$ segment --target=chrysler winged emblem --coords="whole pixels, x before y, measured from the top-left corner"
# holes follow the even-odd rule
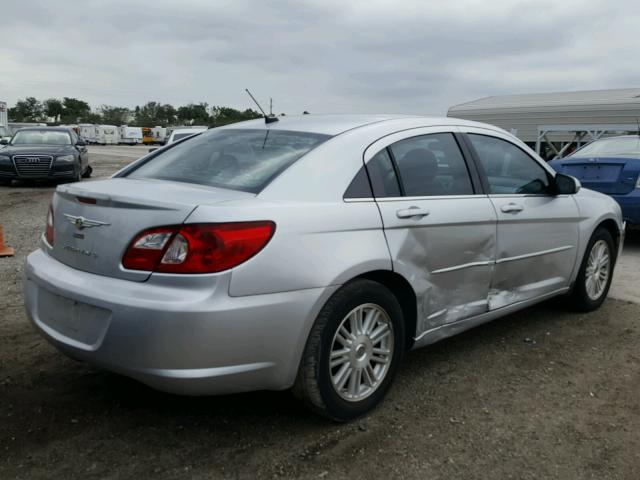
[[[95,220],[88,219],[81,216],[76,216],[68,214],[64,214],[67,220],[79,230],[81,230],[85,228],[89,228],[103,226],[107,226],[111,224]]]

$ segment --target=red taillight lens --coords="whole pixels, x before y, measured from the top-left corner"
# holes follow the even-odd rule
[[[51,204],[48,211],[46,222],[45,235],[46,242],[52,247],[54,243],[54,217],[53,212]]]
[[[256,254],[268,243],[275,229],[275,224],[270,221],[258,221],[218,224],[201,224],[161,227],[146,230],[137,235],[130,244],[123,258],[123,266],[128,269],[153,271],[167,273],[214,273],[232,268],[244,262]]]

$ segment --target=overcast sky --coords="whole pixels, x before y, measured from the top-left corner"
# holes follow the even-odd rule
[[[263,104],[273,97],[275,113],[367,112],[445,114],[448,106],[485,96],[501,94],[590,89],[640,87],[640,1],[508,1],[344,0],[218,1],[206,0],[102,1],[3,0],[0,51],[0,99],[13,105],[17,99],[32,95],[40,99],[69,96],[87,100],[94,108],[103,104],[130,107],[153,100],[176,105],[200,101],[239,108],[253,107],[243,89],[248,86]]]

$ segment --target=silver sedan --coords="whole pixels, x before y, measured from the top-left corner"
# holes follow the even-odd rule
[[[314,410],[332,419],[345,421],[366,413],[381,401],[391,384],[404,353],[555,296],[564,295],[573,307],[585,311],[597,309],[606,297],[625,231],[619,206],[609,197],[581,188],[577,179],[556,173],[517,138],[493,126],[448,118],[372,115],[304,116],[246,122],[212,130],[152,152],[106,180],[60,186],[54,195],[40,249],[28,256],[24,286],[27,311],[38,332],[69,356],[127,375],[158,389],[192,396],[265,389],[291,389]]]

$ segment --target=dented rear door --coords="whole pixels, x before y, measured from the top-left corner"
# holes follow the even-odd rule
[[[381,215],[394,269],[410,282],[417,296],[418,319],[417,336],[428,330],[487,312],[489,289],[491,285],[496,248],[496,213],[489,198],[479,190],[472,177],[457,140],[449,127],[432,127],[391,135],[371,146],[365,154],[365,161],[371,159],[367,166]],[[397,194],[387,187],[395,173],[400,179],[401,191]],[[394,166],[392,170],[380,166],[385,147]]]

